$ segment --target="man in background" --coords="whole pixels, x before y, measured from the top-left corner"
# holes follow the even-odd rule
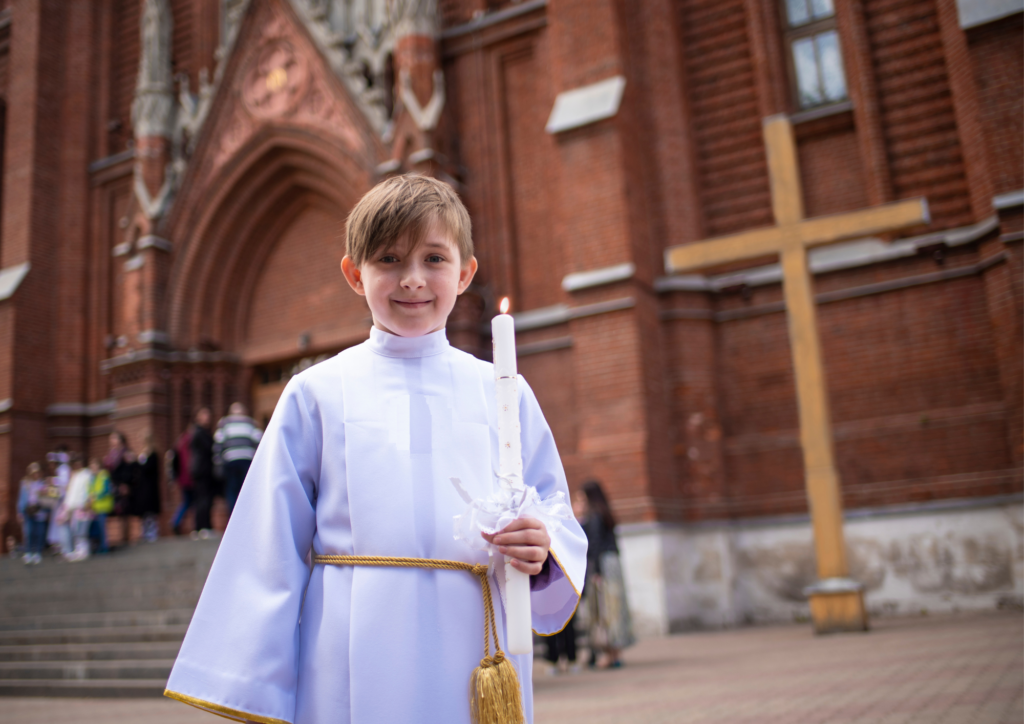
[[[224,492],[229,518],[236,502],[262,434],[253,419],[247,415],[247,408],[241,402],[235,402],[230,406],[228,416],[221,419],[214,435],[214,459],[223,464]]]

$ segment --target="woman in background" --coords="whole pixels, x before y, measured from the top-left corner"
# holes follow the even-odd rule
[[[138,457],[132,489],[132,512],[141,518],[143,541],[154,542],[159,538],[158,519],[160,511],[160,489],[159,485],[160,469],[159,455],[154,448],[152,433],[146,432],[143,439],[143,447]]]
[[[103,465],[110,477],[110,481],[114,497],[114,509],[107,515],[120,520],[121,545],[127,545],[130,538],[130,505],[131,487],[134,470],[135,457],[128,448],[125,435],[117,430],[110,434],[109,440],[110,448],[103,460]]]
[[[626,596],[618,548],[614,530],[616,523],[607,500],[598,481],[592,480],[584,483],[573,497],[573,509],[586,534],[588,542],[586,582],[580,607],[588,635],[591,653],[590,663],[601,668],[615,668],[622,665],[619,656],[621,650],[635,643]]]

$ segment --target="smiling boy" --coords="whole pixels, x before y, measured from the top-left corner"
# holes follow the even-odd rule
[[[458,296],[468,287],[476,271],[468,213],[450,187],[433,179],[406,175],[381,182],[360,201],[349,216],[342,272],[354,291],[365,297],[374,321],[369,340],[297,375],[289,382],[264,435],[168,683],[167,695],[228,717],[259,722],[414,722],[469,723],[468,681],[482,654],[485,617],[478,578],[462,570],[320,565],[322,556],[365,556],[487,564],[487,556],[453,537],[453,517],[466,509],[450,478],[459,478],[471,496],[482,499],[491,491],[498,457],[493,367],[448,345],[444,327]],[[575,610],[584,573],[586,541],[575,520],[551,534],[535,519],[519,519],[489,539],[531,577],[533,626],[541,634],[558,632]],[[530,387],[520,378],[524,478],[544,499],[569,493],[554,441]],[[532,721],[532,657],[510,656],[519,676],[526,721]],[[489,580],[499,635],[504,645],[504,615],[493,579]]]

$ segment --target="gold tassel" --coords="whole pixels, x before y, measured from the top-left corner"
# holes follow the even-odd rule
[[[477,576],[481,584],[484,608],[484,658],[471,675],[470,686],[471,717],[473,724],[525,724],[525,719],[518,676],[515,668],[500,648],[495,615],[488,577],[488,566],[483,564],[474,565],[459,561],[411,558],[333,555],[315,555],[312,560],[316,564],[351,566],[376,566],[422,568],[467,571]],[[490,640],[493,636],[495,655],[490,655]]]
[[[504,655],[499,648],[494,657],[486,656],[472,674],[470,683],[471,693],[471,719],[474,724],[524,724],[525,719],[521,700],[518,676],[512,663]]]

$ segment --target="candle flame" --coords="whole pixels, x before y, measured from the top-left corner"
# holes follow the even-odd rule
[[[510,306],[510,301],[508,297],[503,297],[500,303],[500,312],[503,314],[507,314]]]

